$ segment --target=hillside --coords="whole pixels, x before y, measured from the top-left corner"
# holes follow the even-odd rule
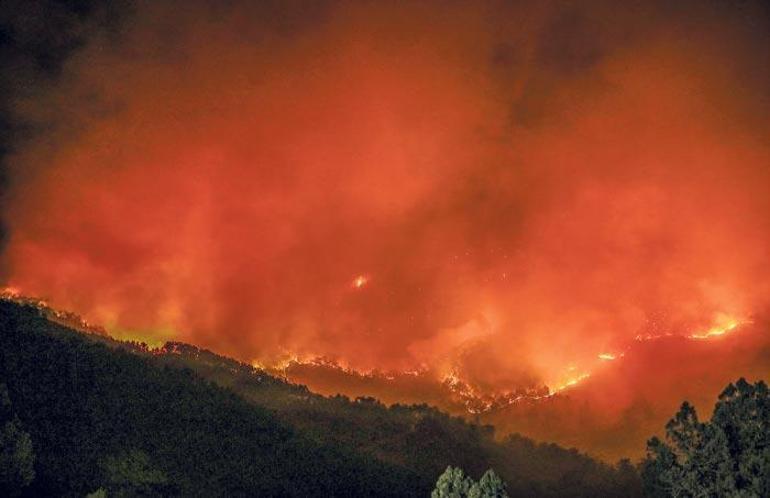
[[[512,496],[587,496],[591,494],[605,496],[634,496],[636,477],[627,466],[617,469],[595,460],[573,449],[566,449],[554,444],[540,444],[519,435],[508,436],[501,441],[496,439],[494,426],[472,424],[425,404],[406,405],[394,404],[388,407],[372,397],[359,397],[352,400],[345,396],[324,397],[309,391],[304,387],[285,382],[252,367],[188,345],[170,343],[155,357],[164,364],[190,368],[206,378],[228,387],[254,403],[271,409],[281,418],[318,441],[343,446],[394,464],[408,467],[427,477],[438,475],[449,464],[461,467],[478,476],[487,468],[494,468],[507,480]]]
[[[399,496],[415,493],[417,477],[406,469],[395,467],[313,441],[277,420],[274,414],[246,402],[229,391],[215,386],[187,370],[165,368],[149,359],[103,346],[59,325],[53,324],[39,316],[34,309],[3,302],[0,309],[2,336],[2,378],[7,385],[13,409],[33,441],[36,477],[28,493],[38,496],[81,496],[102,486],[107,487],[105,462],[136,450],[147,455],[152,466],[166,476],[167,484],[158,492],[188,496],[287,496],[372,494]]]
[[[576,382],[561,390],[523,391],[498,391],[464,383],[461,378],[443,378],[430,370],[402,373],[360,373],[327,361],[290,362],[281,373],[292,382],[308,385],[311,390],[325,394],[343,393],[373,396],[388,404],[426,402],[448,413],[495,426],[498,434],[521,433],[538,440],[548,440],[567,447],[577,447],[605,461],[643,457],[647,440],[654,434],[660,434],[667,421],[685,398],[703,413],[709,414],[715,398],[727,384],[740,377],[767,379],[770,356],[770,321],[766,315],[757,315],[725,332],[704,336],[691,332],[678,335],[663,331],[656,335],[638,337],[618,349],[615,356],[603,359],[595,358],[592,367]]]
[[[155,480],[151,492],[167,495],[209,496],[427,496],[436,478],[447,465],[459,465],[476,477],[491,466],[508,482],[512,496],[632,496],[638,491],[636,477],[629,465],[616,469],[577,452],[515,436],[498,443],[492,427],[470,424],[425,405],[387,407],[370,398],[324,397],[243,364],[188,345],[173,343],[156,351],[139,344],[115,341],[103,335],[83,333],[51,321],[35,306],[5,300],[0,302],[0,374],[8,389],[12,408],[33,442],[36,475],[28,494],[80,496],[97,489],[119,486],[111,468],[137,454]]]

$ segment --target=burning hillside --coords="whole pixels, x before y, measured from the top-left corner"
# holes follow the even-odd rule
[[[766,375],[770,352],[766,321],[756,324],[751,320],[720,317],[712,326],[705,329],[638,334],[621,352],[599,354],[593,362],[578,369],[573,364],[564,368],[564,383],[553,386],[544,385],[525,389],[488,389],[475,385],[457,369],[445,374],[425,366],[419,369],[402,371],[359,371],[329,358],[291,356],[271,364],[253,362],[250,366],[180,342],[167,342],[159,347],[134,342],[130,350],[155,356],[181,356],[203,365],[217,366],[235,374],[262,379],[284,379],[287,390],[307,386],[314,392],[329,396],[341,394],[352,397],[375,398],[389,404],[427,404],[466,418],[495,425],[499,435],[521,433],[534,438],[582,448],[609,460],[638,455],[642,450],[647,437],[659,429],[681,398],[687,398],[705,408],[727,379],[743,374],[760,378]],[[25,297],[15,288],[0,291],[0,299],[31,307],[48,320],[88,334],[106,335],[103,328],[89,323],[73,313],[55,309],[42,299]]]
[[[660,401],[682,398],[675,371],[702,368],[697,351],[724,350],[710,369],[768,371],[763,339],[737,357],[732,345],[762,334],[759,319],[770,308],[770,112],[767,7],[760,2],[649,1],[626,4],[601,0],[579,3],[498,1],[402,4],[374,2],[220,2],[196,0],[183,3],[142,1],[106,6],[89,16],[62,17],[60,29],[39,34],[27,6],[9,14],[4,32],[19,42],[17,68],[0,79],[9,96],[2,109],[15,132],[3,148],[2,247],[2,282],[84,317],[59,319],[101,324],[112,335],[156,345],[179,340],[272,369],[326,392],[349,392],[449,404],[476,415],[507,412],[509,406],[555,406],[635,364],[633,382],[613,383],[612,396],[596,396],[596,411],[572,417],[586,428],[610,412],[618,423],[627,413],[647,379],[668,376],[655,384]],[[61,41],[62,59],[44,64],[34,54],[36,43]],[[653,346],[682,352],[671,365],[639,352]],[[710,396],[712,385],[688,378]]]

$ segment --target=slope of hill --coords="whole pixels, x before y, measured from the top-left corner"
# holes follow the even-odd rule
[[[28,491],[31,496],[82,496],[101,487],[109,488],[108,462],[135,451],[146,455],[153,470],[161,472],[166,483],[156,493],[190,496],[327,496],[366,495],[417,496],[424,493],[419,477],[409,470],[314,441],[287,426],[268,411],[248,403],[231,392],[218,387],[187,370],[164,367],[134,354],[109,348],[39,316],[35,309],[4,302],[0,304],[0,345],[2,381],[7,384],[13,409],[33,441],[36,477]]]
[[[372,397],[359,397],[352,400],[345,396],[324,397],[310,392],[304,387],[284,382],[248,365],[188,345],[169,343],[156,358],[162,363],[195,370],[199,375],[228,387],[254,403],[269,408],[294,427],[318,441],[342,446],[394,464],[408,467],[429,478],[439,475],[448,464],[460,466],[474,475],[480,475],[488,468],[493,468],[507,480],[512,496],[633,496],[637,489],[636,476],[626,463],[617,468],[597,461],[572,449],[566,449],[553,444],[538,444],[527,438],[516,435],[508,436],[501,441],[495,440],[494,426],[473,424],[460,417],[454,417],[426,404],[412,405],[394,404],[388,407]]]
[[[290,362],[281,373],[291,381],[308,385],[311,390],[325,394],[346,393],[350,395],[373,396],[389,404],[427,402],[448,413],[495,426],[499,434],[520,433],[538,440],[549,440],[563,446],[575,446],[607,461],[643,456],[647,439],[659,432],[684,399],[690,401],[703,413],[708,414],[715,398],[728,383],[739,377],[768,380],[770,360],[770,321],[766,315],[758,315],[736,326],[707,335],[679,335],[665,331],[656,336],[641,336],[620,349],[621,353],[602,358],[572,384],[559,390],[525,391],[495,391],[467,384],[460,378],[443,380],[431,371],[403,373],[361,373],[341,367],[332,362],[316,361]]]
[[[538,439],[546,437],[560,444],[583,448],[602,458],[613,459],[621,455],[633,458],[643,456],[646,441],[654,434],[661,435],[666,423],[685,400],[693,404],[704,417],[710,417],[714,401],[727,384],[741,377],[770,380],[770,322],[763,316],[729,335],[708,340],[691,340],[681,337],[663,337],[657,340],[637,343],[622,359],[610,362],[603,369],[559,396],[555,396],[546,403],[503,406],[482,415],[482,421],[493,424],[501,431],[517,431]]]
[[[491,466],[508,481],[512,496],[632,496],[638,492],[638,479],[629,464],[614,468],[573,451],[515,436],[500,442],[494,440],[492,427],[470,424],[425,405],[387,407],[372,398],[323,397],[247,365],[181,343],[171,343],[156,351],[139,344],[115,341],[102,335],[81,333],[49,320],[34,305],[0,301],[0,381],[6,382],[14,410],[33,441],[36,477],[29,492],[40,495],[80,495],[112,484],[109,464],[135,452],[145,455],[148,465],[162,477],[157,492],[190,496],[427,496],[437,476],[448,465],[460,465],[476,477]]]

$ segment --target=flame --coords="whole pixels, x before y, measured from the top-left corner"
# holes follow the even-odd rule
[[[0,291],[0,295],[4,298],[17,298],[21,296],[21,292],[19,288],[12,286],[5,286]]]
[[[557,393],[572,387],[589,378],[592,374],[585,372],[577,376],[568,379],[563,383],[557,386],[554,390],[555,393]]]
[[[258,370],[265,371],[267,371],[269,367],[264,363],[258,360],[252,360],[250,363],[252,367]]]
[[[696,333],[691,334],[689,337],[693,339],[710,339],[710,338],[722,336],[734,330],[744,324],[750,323],[750,320],[742,320],[732,316],[724,314],[719,314],[716,321],[717,323],[704,332]]]
[[[0,289],[0,300],[8,301],[27,306],[35,307],[39,313],[46,318],[51,321],[88,334],[107,335],[106,331],[102,326],[91,323],[77,314],[52,307],[46,300],[38,297],[30,297],[23,294],[20,288],[9,286]]]
[[[562,380],[556,380],[552,389],[516,391],[506,390],[487,392],[476,388],[455,366],[437,380],[462,402],[468,413],[478,414],[522,402],[535,402],[549,398],[580,384],[592,376],[592,370],[570,363],[562,369]],[[375,369],[365,370],[356,369],[342,361],[319,355],[286,352],[278,358],[270,362],[263,359],[253,359],[250,363],[253,368],[273,374],[289,380],[289,370],[295,366],[307,366],[331,368],[353,376],[381,379],[391,383],[402,377],[430,377],[436,373],[424,362],[415,368],[382,372]],[[19,288],[10,286],[0,289],[0,299],[36,307],[42,315],[55,322],[89,333],[107,334],[103,328],[92,324],[75,314],[53,308],[44,300],[24,296]],[[718,313],[712,326],[703,331],[682,336],[694,340],[707,340],[723,336],[753,321],[725,313]],[[146,347],[153,354],[179,354],[180,343],[166,343],[158,347]],[[619,360],[625,356],[627,349],[622,352],[603,352],[596,355],[597,359],[603,362]],[[635,337],[635,341],[651,341],[678,335],[671,332],[655,334],[640,334]],[[360,288],[367,284],[369,278],[360,274],[353,282],[354,288]]]
[[[361,289],[369,283],[369,278],[365,275],[359,275],[357,276],[356,276],[352,283],[352,287],[355,289]]]

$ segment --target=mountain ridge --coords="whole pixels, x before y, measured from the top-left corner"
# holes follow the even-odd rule
[[[124,343],[99,334],[86,334],[47,320],[35,307],[3,301],[0,305],[2,312],[2,371],[19,416],[32,435],[33,445],[43,448],[38,458],[38,488],[62,494],[88,492],[104,484],[100,461],[121,448],[139,446],[182,492],[196,488],[217,494],[215,485],[232,486],[267,496],[309,493],[315,483],[330,490],[329,496],[345,496],[365,490],[371,496],[426,496],[439,473],[449,464],[460,465],[476,476],[491,466],[509,482],[510,490],[524,496],[564,496],[563,489],[571,489],[571,496],[628,496],[634,493],[636,482],[626,467],[615,468],[572,450],[515,436],[497,442],[492,427],[472,424],[425,405],[386,407],[373,398],[324,397],[260,372],[250,366],[180,342],[161,354],[138,343]],[[273,454],[227,432],[243,432],[219,421],[219,405],[228,407],[222,417],[234,410],[249,428],[252,409],[272,428],[262,435],[277,444],[279,477],[261,475],[242,477],[250,466],[239,461],[254,451],[258,461],[268,462]],[[217,455],[215,469],[222,477],[202,482],[185,466],[191,455],[179,455],[180,449],[166,441],[157,441],[157,431],[171,431],[172,443],[193,452],[185,438],[190,423],[203,442],[191,460],[205,467],[199,454]],[[88,439],[82,446],[99,449],[82,463],[61,464],[57,459],[67,462],[82,449],[70,446],[81,437]],[[280,459],[280,455],[297,455],[280,448],[310,447],[307,453],[318,456],[318,464],[310,465],[306,458]],[[202,402],[195,398],[218,400],[208,407],[181,409],[174,390],[199,394],[179,396],[191,407]],[[60,427],[59,417],[66,421],[69,412],[79,414],[74,426]],[[328,474],[370,476],[341,483]],[[223,459],[223,443],[237,449],[235,457]],[[207,422],[203,428],[197,418],[190,414],[200,412]],[[126,423],[116,425],[107,412]],[[67,448],[65,456],[50,447]],[[35,390],[39,385],[47,386],[42,393]],[[228,493],[238,495],[237,489],[227,488]],[[91,434],[79,434],[77,427]]]

